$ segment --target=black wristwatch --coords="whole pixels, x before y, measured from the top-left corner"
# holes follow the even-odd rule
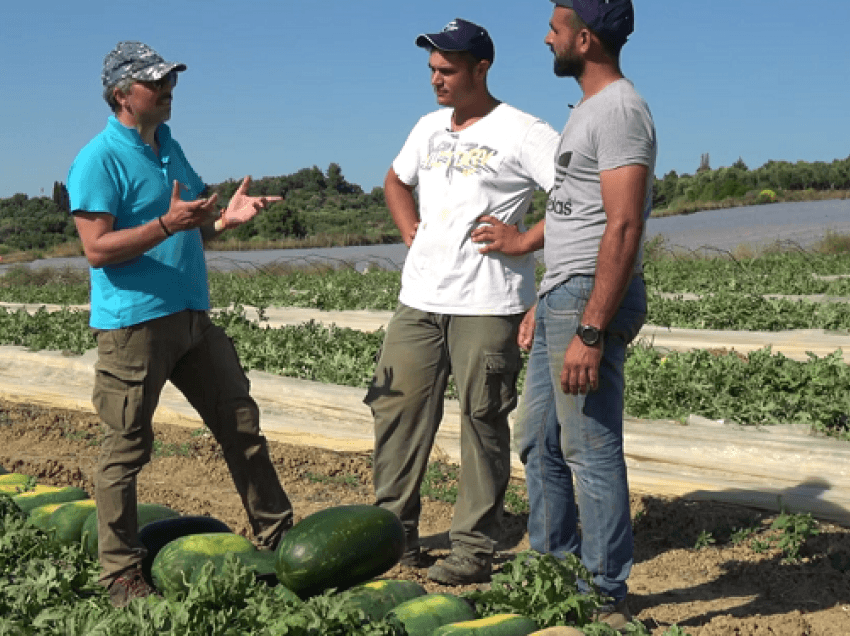
[[[576,333],[584,344],[591,347],[597,345],[602,341],[603,335],[601,330],[591,325],[582,324],[577,327]]]

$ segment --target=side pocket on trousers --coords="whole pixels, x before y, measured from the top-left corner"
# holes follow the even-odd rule
[[[518,399],[516,388],[520,357],[505,353],[483,353],[484,367],[484,377],[478,397],[472,409],[472,416],[481,419],[487,419],[510,413],[516,406]]]

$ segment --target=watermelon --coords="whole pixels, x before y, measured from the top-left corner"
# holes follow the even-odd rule
[[[92,499],[85,499],[66,503],[55,510],[45,522],[49,531],[53,531],[56,539],[60,542],[68,545],[80,542],[83,525],[89,516],[96,515],[96,502]]]
[[[448,624],[438,628],[433,632],[433,636],[527,636],[538,630],[536,623],[529,618],[515,614],[498,614],[484,618]]]
[[[48,523],[51,514],[60,507],[67,505],[74,502],[60,502],[62,503],[48,504],[35,508],[29,513],[28,518],[30,524],[43,531],[47,532],[50,527]]]
[[[137,508],[138,528],[140,529],[148,523],[162,519],[179,517],[180,513],[169,508],[163,505],[150,503],[140,503]],[[90,556],[98,556],[98,524],[97,515],[94,514],[87,518],[83,525],[81,533],[81,541]]]
[[[331,588],[346,589],[379,576],[399,562],[405,547],[404,529],[396,514],[376,506],[360,504],[332,507],[312,514],[302,520],[286,533],[277,547],[277,574],[280,582],[303,598],[315,595]]]
[[[85,499],[88,499],[88,495],[83,489],[71,486],[63,487],[58,487],[43,485],[38,485],[32,490],[13,495],[12,499],[19,509],[28,514],[32,510],[45,504],[67,502]]]
[[[30,476],[18,473],[7,473],[3,474],[0,474],[0,486],[24,486],[29,482],[31,478]]]
[[[151,569],[154,559],[162,548],[170,542],[181,537],[195,534],[212,533],[232,533],[231,529],[222,521],[206,516],[177,516],[153,521],[141,527],[138,534],[138,539],[147,550],[147,554],[141,564],[143,575],[149,584],[153,584]]]
[[[181,595],[187,592],[195,570],[199,570],[214,557],[219,556],[223,557],[231,552],[237,556],[255,552],[256,548],[246,537],[233,533],[215,533],[209,533],[188,535],[174,540],[164,546],[159,552],[153,562],[151,569],[152,578],[156,587],[163,595],[172,597]]]
[[[474,620],[476,616],[471,604],[463,598],[450,594],[430,594],[402,602],[389,613],[399,620],[404,626],[409,636],[431,636],[436,629],[444,625]]]
[[[277,586],[278,582],[275,572],[276,556],[274,552],[267,550],[253,550],[255,551],[240,552],[233,555],[242,565],[253,571],[256,579],[271,586]],[[213,565],[216,572],[223,572],[225,561],[231,553],[212,555],[208,559]],[[203,568],[199,567],[194,569],[189,577],[190,584],[195,584]]]
[[[396,580],[382,579],[368,582],[349,588],[350,602],[363,611],[366,618],[372,621],[378,621],[384,618],[388,612],[401,603],[427,594],[425,588],[416,582],[405,580]]]

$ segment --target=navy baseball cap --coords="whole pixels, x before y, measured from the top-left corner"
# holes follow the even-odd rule
[[[631,0],[552,0],[556,5],[573,9],[586,25],[603,40],[615,46],[622,46],[634,29],[634,8]]]
[[[432,47],[442,51],[451,52],[467,51],[480,60],[487,60],[493,62],[495,53],[493,42],[485,28],[468,21],[457,18],[444,27],[440,33],[419,35],[416,40],[416,45],[425,48]]]
[[[118,43],[114,49],[108,53],[104,59],[102,74],[102,81],[105,90],[126,78],[144,81],[157,81],[172,71],[183,71],[187,68],[185,64],[166,61],[150,47],[140,42],[130,41],[123,41]]]

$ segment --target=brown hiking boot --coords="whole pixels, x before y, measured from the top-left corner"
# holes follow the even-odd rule
[[[620,633],[632,620],[632,617],[625,598],[623,600],[615,604],[607,604],[600,607],[594,612],[593,618],[594,622],[601,622],[606,624]]]
[[[447,558],[435,564],[429,568],[427,576],[430,580],[447,585],[464,585],[476,583],[485,583],[491,581],[491,559],[487,557],[475,557],[463,555],[452,552]]]
[[[417,568],[423,567],[425,563],[424,554],[420,546],[416,545],[416,546],[406,548],[404,553],[400,559],[399,564],[406,567]]]
[[[115,607],[121,608],[126,607],[134,598],[142,598],[153,595],[159,596],[158,592],[146,582],[140,568],[132,568],[112,581],[107,588],[111,604]]]
[[[418,530],[406,531],[405,540],[405,550],[399,562],[401,566],[417,568],[424,566],[424,555],[419,542],[419,537]]]

